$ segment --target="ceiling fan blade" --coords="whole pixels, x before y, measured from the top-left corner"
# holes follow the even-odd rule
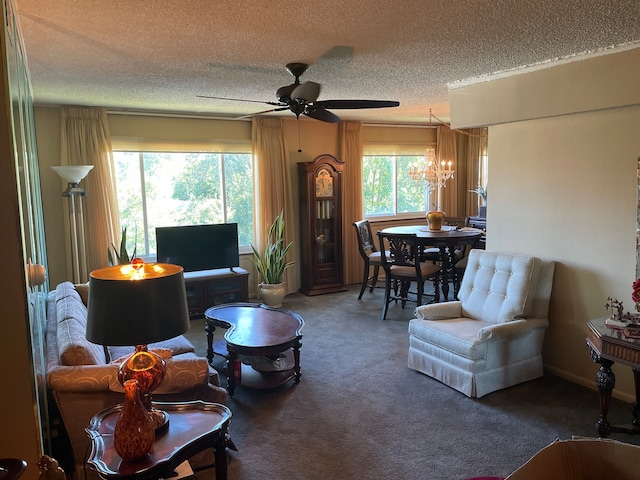
[[[396,107],[400,105],[398,101],[375,100],[325,100],[323,101],[312,102],[314,107],[337,109],[353,109],[376,108]]]
[[[322,86],[318,83],[310,81],[305,81],[296,87],[291,93],[291,98],[295,100],[303,100],[308,103],[313,102],[317,99],[321,91]]]
[[[290,108],[288,107],[281,107],[279,108],[271,109],[253,113],[242,115],[243,116],[234,117],[234,119],[241,119],[250,117],[263,114],[287,110]]]
[[[282,104],[277,102],[263,101],[257,101],[253,100],[241,99],[221,97],[210,96],[200,95],[196,95],[196,97],[200,98],[215,99],[220,100],[235,101],[242,102],[257,103],[278,106],[283,106]]]
[[[336,123],[340,122],[340,118],[336,115],[328,111],[323,108],[307,108],[303,113],[308,116],[315,119],[331,123]]]

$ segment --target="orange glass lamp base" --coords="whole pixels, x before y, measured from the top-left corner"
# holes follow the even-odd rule
[[[147,345],[137,345],[134,353],[129,357],[123,361],[118,370],[118,378],[123,386],[127,380],[137,380],[140,397],[143,404],[154,421],[157,433],[168,427],[169,417],[167,413],[161,410],[155,409],[152,405],[152,392],[162,381],[166,373],[166,362],[160,356],[153,352],[148,351]]]
[[[144,406],[139,395],[138,384],[136,380],[131,379],[124,383],[125,393],[125,399],[122,410],[117,419],[114,430],[113,439],[114,447],[119,456],[126,461],[137,461],[145,458],[152,449],[155,436],[155,423]]]

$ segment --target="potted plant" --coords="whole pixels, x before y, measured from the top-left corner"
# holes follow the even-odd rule
[[[282,276],[287,268],[293,265],[296,262],[286,260],[286,256],[292,246],[292,242],[286,243],[285,234],[285,230],[284,214],[282,210],[268,230],[266,245],[262,253],[258,251],[253,244],[251,245],[253,252],[252,260],[256,268],[262,279],[262,283],[258,285],[264,303],[269,306],[280,307],[285,294],[285,289],[282,280]]]
[[[480,185],[473,190],[469,190],[470,192],[475,193],[480,197],[481,203],[479,209],[478,216],[483,218],[486,217],[487,195],[487,188]]]
[[[113,266],[131,263],[131,260],[136,257],[136,252],[137,248],[135,247],[132,255],[129,257],[126,246],[127,240],[127,229],[125,226],[122,230],[120,246],[119,251],[113,243],[111,245],[111,249],[108,250],[108,257],[109,265]]]

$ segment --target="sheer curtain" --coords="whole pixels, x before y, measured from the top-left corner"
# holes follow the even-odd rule
[[[488,180],[487,175],[487,155],[488,133],[487,128],[475,128],[466,130],[467,152],[467,169],[466,173],[467,179],[467,184],[470,190],[474,189],[478,186],[482,186],[486,188]],[[476,215],[478,211],[479,199],[477,195],[473,193],[469,193],[466,197],[466,210],[471,215]]]
[[[455,172],[454,177],[461,174],[458,170],[456,139],[455,132],[445,126],[437,126],[437,147],[436,158],[440,161],[447,163],[451,161],[452,168]],[[446,183],[442,190],[442,203],[441,207],[446,216],[457,216],[458,207],[457,198],[457,183],[454,179],[450,179]]]
[[[344,121],[339,123],[339,138],[340,158],[344,163],[343,180],[343,283],[347,285],[360,282],[362,273],[362,260],[358,251],[356,235],[352,223],[363,218],[362,187],[362,161],[363,153],[362,122],[350,122]]]
[[[102,108],[87,108],[61,107],[61,165],[94,165],[94,167],[83,181],[87,195],[84,200],[86,251],[87,272],[81,272],[81,281],[87,281],[89,272],[108,265],[108,250],[112,243],[118,245],[120,237],[120,228],[118,204],[116,195],[115,176],[111,143],[106,111]]]
[[[288,241],[295,239],[294,228],[294,213],[287,150],[285,145],[283,129],[284,120],[280,118],[252,117],[252,147],[254,159],[255,223],[254,228],[256,248],[260,251],[264,250],[267,232],[274,219],[280,212],[284,210],[285,226],[285,235]],[[283,280],[286,284],[287,293],[297,292],[298,286],[295,280],[295,268],[290,268],[285,271]],[[295,242],[288,254],[288,260],[293,260],[297,258]]]

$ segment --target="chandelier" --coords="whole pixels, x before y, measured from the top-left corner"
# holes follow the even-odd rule
[[[417,181],[424,180],[426,189],[429,196],[432,191],[437,190],[436,210],[441,210],[442,204],[442,188],[445,187],[447,180],[454,178],[454,170],[452,170],[452,162],[436,161],[435,148],[428,148],[425,153],[424,164],[420,166],[411,166],[409,169],[409,176],[412,180]]]
[[[436,157],[436,151],[434,147],[428,147],[425,153],[423,165],[415,165],[409,167],[409,176],[412,180],[417,181],[423,180],[425,183],[426,196],[430,196],[431,192],[437,189],[437,197],[436,210],[441,210],[442,202],[442,193],[441,189],[446,185],[447,180],[454,178],[454,170],[452,170],[452,162],[438,161]],[[431,128],[433,116],[430,108],[429,113],[429,125]]]
[[[428,148],[425,153],[424,161],[424,165],[420,166],[411,166],[409,169],[409,175],[411,179],[415,181],[424,180],[427,184],[428,190],[433,190],[441,188],[445,186],[447,180],[453,178],[455,171],[451,169],[452,165],[452,161],[446,162],[437,162],[435,158],[435,148]]]

